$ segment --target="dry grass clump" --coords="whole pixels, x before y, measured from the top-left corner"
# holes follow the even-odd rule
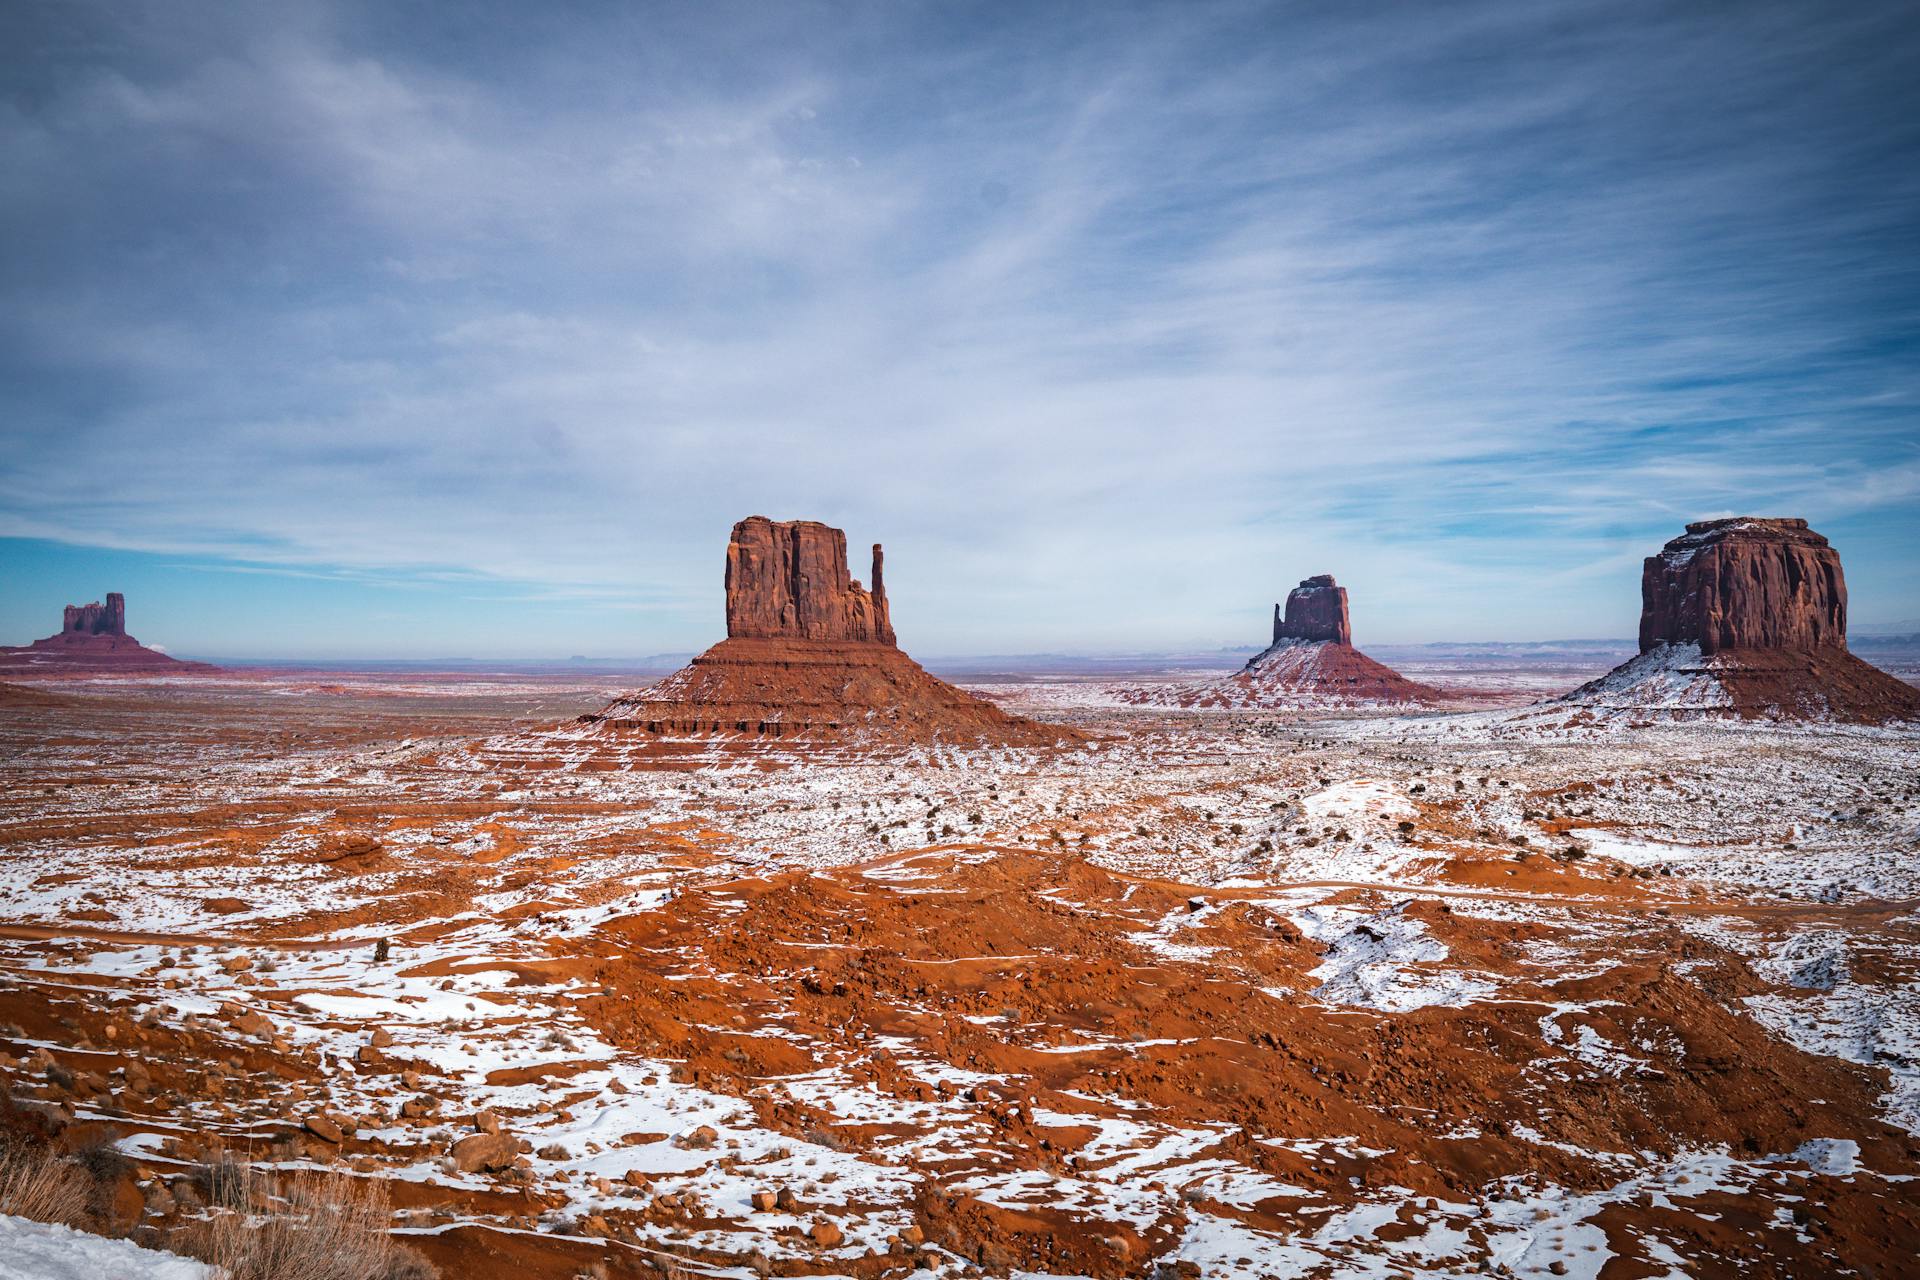
[[[187,1230],[181,1242],[185,1251],[218,1269],[224,1280],[436,1280],[437,1272],[417,1253],[396,1242],[389,1232],[390,1210],[386,1188],[376,1181],[312,1172],[298,1173],[287,1186],[285,1197],[274,1196],[266,1178],[245,1165],[222,1163],[210,1179],[218,1189],[211,1217]]]
[[[45,1222],[72,1226],[80,1224],[88,1214],[92,1188],[91,1178],[79,1164],[47,1147],[16,1143],[0,1147],[0,1213]]]

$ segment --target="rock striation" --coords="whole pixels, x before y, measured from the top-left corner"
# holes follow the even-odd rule
[[[807,742],[857,739],[888,744],[959,742],[1013,745],[1055,745],[1079,740],[1075,731],[1016,717],[929,674],[898,648],[884,589],[882,548],[872,547],[873,590],[849,576],[844,532],[814,521],[777,522],[757,515],[736,523],[727,549],[725,582],[728,637],[655,686],[618,700],[584,722],[610,732],[626,731],[671,738],[722,736]]]
[[[1348,599],[1346,590],[1338,586],[1331,575],[1317,575],[1303,580],[1287,597],[1284,606],[1275,604],[1273,643],[1277,645],[1284,641],[1327,642],[1343,645],[1351,645],[1351,628],[1348,616]]]
[[[1273,643],[1237,673],[1207,685],[1128,689],[1119,695],[1127,702],[1225,709],[1362,707],[1385,705],[1427,706],[1444,700],[1440,691],[1409,679],[1352,647],[1347,593],[1330,574],[1304,578],[1274,610]]]
[[[64,606],[61,632],[24,646],[0,648],[0,671],[13,676],[110,673],[119,671],[174,674],[215,670],[207,664],[181,661],[143,645],[127,633],[124,595],[116,592],[107,594],[104,602]]]
[[[1920,691],[1856,657],[1846,644],[1847,592],[1838,552],[1803,519],[1739,517],[1693,523],[1643,563],[1639,655],[1563,700],[1603,710],[1685,717],[1711,716],[1868,722],[1920,718]]]

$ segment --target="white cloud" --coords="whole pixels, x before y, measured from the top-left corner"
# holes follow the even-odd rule
[[[61,47],[0,116],[0,158],[32,188],[0,199],[0,223],[37,261],[7,273],[0,351],[18,394],[0,486],[0,530],[334,571],[461,570],[577,597],[681,602],[648,617],[662,649],[714,633],[720,541],[738,515],[813,515],[890,545],[901,625],[931,650],[1121,646],[1257,636],[1267,603],[1304,574],[1333,570],[1354,587],[1356,615],[1380,638],[1629,632],[1638,555],[1703,511],[1730,506],[1862,522],[1878,547],[1914,524],[1913,375],[1874,340],[1914,334],[1911,309],[1889,309],[1882,252],[1914,190],[1874,178],[1870,110],[1912,151],[1896,102],[1857,97],[1830,74],[1903,87],[1891,12],[1816,22],[1771,9],[1743,24],[1592,8],[1549,16],[1518,2],[1395,14],[1226,7],[1029,15],[1000,31],[925,10],[759,11],[647,30],[603,12],[548,26],[515,14],[451,51],[380,11],[312,5],[284,22],[193,13],[191,39],[113,5],[98,11],[116,41]],[[505,637],[541,635],[533,612],[489,621]],[[1853,568],[1856,602],[1881,570],[1871,555]]]

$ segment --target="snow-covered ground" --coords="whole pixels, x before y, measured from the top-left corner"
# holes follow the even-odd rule
[[[0,1280],[214,1280],[207,1266],[174,1254],[145,1249],[124,1240],[109,1239],[61,1225],[42,1223],[0,1214]]]
[[[1593,723],[1500,713],[1322,718],[1116,713],[1067,684],[1006,686],[1007,700],[1068,709],[1099,738],[1070,752],[933,747],[893,756],[702,744],[665,758],[568,722],[389,732],[350,742],[127,740],[75,731],[0,762],[10,800],[0,859],[0,913],[8,924],[199,936],[198,945],[117,937],[0,942],[9,979],[45,1001],[96,998],[134,1025],[186,1030],[302,1064],[297,1079],[263,1094],[190,1096],[121,1146],[161,1169],[175,1133],[265,1134],[331,1115],[383,1174],[465,1202],[406,1221],[421,1234],[473,1223],[570,1232],[672,1196],[695,1208],[634,1228],[641,1245],[833,1267],[891,1249],[936,1187],[1006,1211],[1049,1212],[1165,1236],[1156,1258],[1191,1262],[1209,1276],[1503,1267],[1518,1275],[1596,1275],[1615,1256],[1658,1274],[1687,1274],[1683,1236],[1648,1226],[1626,1241],[1599,1220],[1629,1204],[1664,1203],[1711,1216],[1729,1193],[1781,1204],[1888,1176],[1847,1132],[1755,1152],[1700,1145],[1661,1154],[1592,1148],[1517,1121],[1509,1139],[1607,1178],[1511,1180],[1494,1199],[1373,1184],[1349,1130],[1160,1115],[1143,1085],[1198,1038],[1071,1027],[1016,1005],[1022,960],[1058,960],[1053,945],[939,960],[1008,966],[1008,999],[963,1019],[1000,1043],[976,1060],[896,1028],[857,1044],[690,995],[674,1029],[777,1043],[810,1065],[695,1077],[688,1053],[636,1048],[610,1028],[595,967],[644,954],[658,982],[703,991],[819,981],[811,966],[891,948],[831,931],[782,938],[791,956],[728,973],[688,941],[644,933],[700,895],[716,932],[747,904],[725,886],[791,870],[864,904],[975,894],[963,873],[1029,849],[1072,858],[1130,884],[1116,901],[1048,887],[1060,934],[1124,917],[1126,946],[1086,957],[1118,974],[1186,966],[1318,1019],[1409,1026],[1524,1007],[1528,1087],[1613,1087],[1684,1055],[1666,1040],[1643,1046],[1596,1015],[1603,1002],[1536,989],[1606,975],[1652,921],[1745,968],[1722,1007],[1811,1054],[1888,1070],[1882,1118],[1920,1130],[1912,912],[1889,907],[1920,895],[1920,741],[1910,731],[1762,725]],[[483,1206],[495,1178],[449,1167],[447,1145],[487,1110],[507,1118],[547,1208],[521,1222]],[[1311,956],[1273,973],[1237,973],[1257,960],[1233,922],[1251,908],[1292,929]],[[1045,1092],[1020,1056],[1114,1078],[1107,1089]],[[424,1084],[356,1068],[377,1032]],[[905,982],[885,989],[902,1026],[937,1011]],[[43,1036],[14,1039],[10,1052],[105,1053]],[[1300,1158],[1284,1175],[1244,1157],[1245,1143]],[[800,1209],[754,1209],[755,1193],[797,1187]],[[376,854],[336,859],[348,836],[376,842]],[[396,1114],[409,1098],[431,1092],[427,1114]],[[961,1275],[969,1260],[937,1252],[939,1270]],[[824,1222],[839,1232],[826,1246],[803,1234]],[[81,1115],[125,1121],[97,1099]],[[425,684],[407,696],[465,697]]]

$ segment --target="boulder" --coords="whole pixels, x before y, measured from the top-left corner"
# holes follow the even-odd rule
[[[456,1168],[465,1173],[496,1171],[510,1167],[523,1147],[522,1143],[503,1133],[476,1133],[463,1138],[453,1144],[449,1154]]]
[[[304,1120],[303,1127],[307,1132],[327,1143],[337,1145],[342,1143],[344,1136],[340,1127],[334,1120],[324,1113],[314,1113]]]

